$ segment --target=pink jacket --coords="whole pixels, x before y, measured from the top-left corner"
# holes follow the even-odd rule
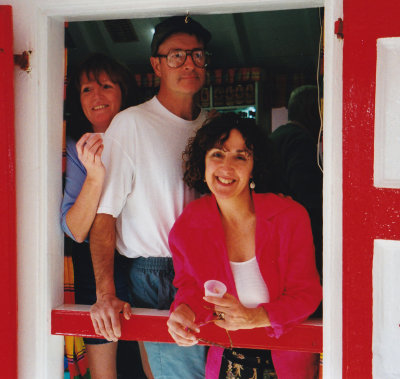
[[[267,312],[272,325],[266,328],[269,335],[277,338],[305,319],[317,309],[322,297],[322,291],[319,276],[316,269],[312,234],[308,214],[302,206],[292,200],[271,194],[253,194],[256,217],[256,257],[264,280],[269,290],[270,303],[261,304]],[[189,204],[173,226],[169,236],[169,242],[173,257],[175,272],[174,284],[178,289],[174,302],[171,309],[182,303],[189,305],[196,315],[196,321],[201,322],[212,317],[211,312],[204,307],[207,303],[202,300],[204,293],[204,282],[211,279],[219,280],[225,283],[229,293],[238,296],[227,254],[223,229],[215,198],[210,194]],[[279,379],[300,378],[308,379],[314,377],[315,361],[315,354],[273,350],[272,357]],[[207,361],[206,378],[217,378],[221,360],[222,348],[210,347]]]

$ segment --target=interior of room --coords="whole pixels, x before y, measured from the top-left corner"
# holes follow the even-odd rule
[[[212,33],[212,38],[207,48],[211,55],[206,84],[199,96],[199,102],[203,108],[240,113],[247,117],[255,118],[258,124],[269,132],[287,122],[287,104],[291,91],[297,87],[306,84],[317,85],[320,90],[320,98],[323,98],[323,49],[321,45],[323,30],[323,8],[311,8],[276,11],[210,15],[193,15],[194,19],[199,22]],[[73,72],[74,68],[91,53],[100,52],[108,54],[127,66],[133,74],[144,98],[151,98],[157,91],[159,82],[153,73],[149,60],[151,42],[155,26],[164,18],[139,18],[135,19],[103,20],[99,21],[69,22],[65,30],[65,45],[68,51],[67,66],[68,75]]]
[[[318,84],[322,95],[323,57],[323,49],[320,45],[323,21],[323,8],[310,8],[275,11],[192,16],[213,34],[207,49],[211,54],[206,86],[200,94],[201,105],[206,108],[215,108],[221,111],[243,112],[245,116],[256,118],[258,123],[269,131],[286,122],[287,118],[286,106],[291,90],[303,84]],[[163,18],[142,18],[135,19],[71,22],[67,25],[65,43],[68,50],[68,73],[72,72],[74,66],[92,52],[103,52],[117,59],[129,67],[136,79],[145,98],[150,98],[157,90],[158,82],[152,71],[149,61],[150,45],[155,26]]]

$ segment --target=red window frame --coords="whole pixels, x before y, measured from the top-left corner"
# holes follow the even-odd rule
[[[12,6],[0,6],[0,81],[1,85],[0,98],[0,196],[0,239],[2,243],[1,247],[0,284],[3,310],[0,314],[0,330],[3,341],[0,345],[1,367],[2,376],[6,378],[17,378],[17,259],[16,236],[16,203],[15,180],[15,153],[14,130],[14,90],[13,79],[14,75],[13,52]]]
[[[297,326],[287,333],[283,335],[278,339],[269,337],[266,333],[265,327],[248,330],[229,331],[234,347],[304,351],[318,353],[322,352],[322,321],[318,319],[310,319]],[[129,321],[125,320],[121,315],[122,333],[121,340],[138,340],[170,343],[174,342],[170,336],[167,329],[168,311],[137,308]],[[89,312],[90,306],[72,304],[74,305],[64,305],[52,310],[52,334],[59,335],[77,335],[87,337],[98,337],[94,331]],[[211,324],[202,327],[200,335],[203,339],[229,347],[229,338],[225,330]]]

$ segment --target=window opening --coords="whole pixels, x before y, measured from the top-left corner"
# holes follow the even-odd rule
[[[208,49],[212,55],[205,87],[200,94],[199,101],[204,108],[215,108],[221,112],[232,111],[255,119],[269,133],[287,121],[287,105],[290,94],[294,88],[308,84],[317,86],[320,115],[322,120],[323,86],[323,8],[309,8],[292,10],[192,16],[213,33]],[[150,44],[155,25],[160,22],[160,18],[144,18],[142,19],[69,22],[66,28],[67,69],[69,75],[88,53],[103,52],[125,64],[135,76],[137,84],[144,99],[152,97],[157,91],[159,83],[149,64]],[[320,167],[321,145],[319,144],[316,158]]]

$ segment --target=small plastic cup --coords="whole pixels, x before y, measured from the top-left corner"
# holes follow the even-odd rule
[[[223,297],[227,290],[227,288],[225,284],[217,280],[209,280],[204,283],[205,292],[205,296],[222,297]]]

